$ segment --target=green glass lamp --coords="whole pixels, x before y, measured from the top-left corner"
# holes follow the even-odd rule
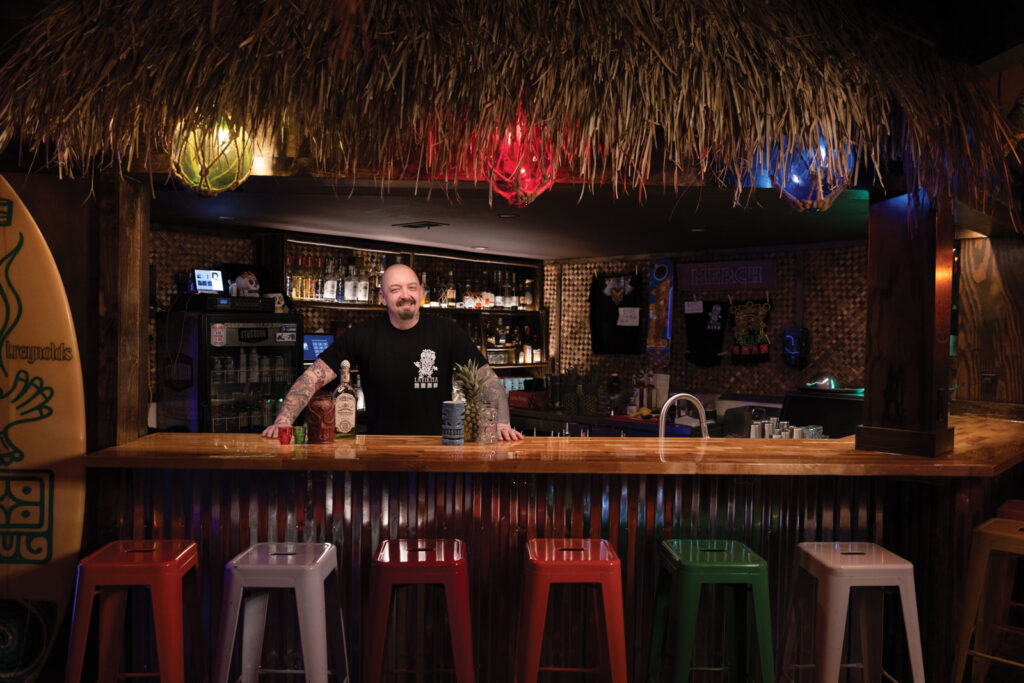
[[[207,128],[200,127],[188,130],[180,129],[176,136],[172,157],[172,172],[186,185],[201,195],[210,196],[238,187],[249,175],[253,166],[254,150],[253,142],[245,130],[231,121],[229,117],[223,116],[214,126]]]

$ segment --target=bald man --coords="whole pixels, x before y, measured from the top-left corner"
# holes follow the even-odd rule
[[[275,438],[279,427],[291,425],[316,391],[337,377],[343,359],[359,367],[366,405],[369,434],[440,434],[442,402],[452,398],[452,365],[474,359],[480,367],[478,373],[485,394],[498,398],[498,439],[519,440],[523,436],[510,426],[507,400],[503,385],[466,333],[453,322],[442,318],[419,315],[422,290],[416,273],[405,265],[397,264],[385,269],[379,295],[387,315],[354,326],[324,351],[291,387],[274,422],[263,431],[263,437]]]

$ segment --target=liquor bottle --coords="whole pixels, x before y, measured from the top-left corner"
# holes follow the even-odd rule
[[[324,282],[322,296],[323,299],[331,302],[336,301],[337,295],[337,276],[334,259],[329,259],[327,266],[327,274]]]
[[[480,308],[490,309],[494,307],[494,298],[493,289],[489,277],[488,271],[483,271],[483,276],[480,291]]]
[[[307,285],[308,277],[306,263],[306,256],[299,256],[297,283],[298,298],[303,299],[307,298]]]
[[[293,295],[293,275],[292,271],[293,267],[292,256],[288,255],[286,259],[285,282],[284,286],[285,294],[291,298]]]
[[[357,413],[360,411],[365,411],[365,399],[361,384],[361,378],[358,372],[356,372],[353,381],[353,387],[355,391],[357,401],[356,406]]]
[[[522,352],[523,362],[528,364],[533,363],[533,354],[532,335],[529,325],[524,325],[522,329]]]
[[[296,256],[294,260],[294,267],[292,275],[292,289],[290,293],[293,299],[302,299],[302,256]]]
[[[427,307],[431,305],[428,283],[427,282],[427,272],[423,271],[420,279],[421,291],[421,307]]]
[[[505,291],[502,287],[502,271],[497,269],[495,277],[495,308],[505,308]]]
[[[366,268],[360,268],[358,275],[357,282],[356,300],[360,303],[366,304],[370,302],[369,295],[369,280]]]
[[[324,285],[323,262],[322,257],[317,257],[314,284],[313,298],[317,300],[322,300],[324,295]]]
[[[468,309],[475,308],[476,302],[476,297],[474,291],[473,286],[469,280],[467,280],[463,292],[462,300],[463,302],[463,308]]]
[[[488,320],[485,324],[485,342],[488,347],[494,347],[498,345],[497,339],[496,326]]]
[[[525,279],[523,282],[523,295],[520,308],[532,310],[534,306],[533,279]]]
[[[507,345],[508,338],[507,333],[507,326],[505,326],[501,317],[497,318],[496,333],[496,345],[503,347]]]
[[[357,303],[357,288],[358,282],[355,271],[355,265],[351,263],[348,266],[348,274],[344,283],[344,299],[346,303]]]
[[[457,299],[456,287],[453,276],[453,271],[449,269],[447,282],[445,286],[446,302],[446,307],[452,308],[456,307]]]
[[[506,286],[508,287],[508,291],[506,294],[506,305],[514,310],[520,308],[520,304],[519,289],[517,285],[515,272],[513,270],[511,277],[511,284],[506,279]]]
[[[514,274],[510,277],[506,271],[502,286],[502,298],[504,303],[504,307],[511,309],[517,308],[517,297],[512,286],[511,278],[514,277]]]
[[[339,303],[343,303],[346,301],[345,284],[345,278],[346,268],[343,260],[339,259],[336,269],[336,277],[337,281],[336,294],[335,302]]]
[[[350,364],[348,360],[343,360],[341,364],[341,372],[339,385],[334,394],[335,418],[334,422],[336,435],[347,436],[355,435],[357,397],[350,380]]]

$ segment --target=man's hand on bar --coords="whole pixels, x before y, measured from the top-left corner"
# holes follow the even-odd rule
[[[276,423],[274,423],[265,428],[262,433],[262,436],[268,438],[277,438],[278,434],[278,429],[279,425]]]
[[[514,441],[523,439],[523,435],[506,423],[497,423],[497,432],[499,440],[504,441]]]

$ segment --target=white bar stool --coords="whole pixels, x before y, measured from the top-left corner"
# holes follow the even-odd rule
[[[924,669],[912,563],[876,544],[865,542],[806,542],[798,544],[800,566],[817,579],[817,610],[815,634],[815,662],[817,683],[835,683],[839,678],[851,587],[898,587],[900,596],[912,673],[914,683],[924,683]],[[864,680],[878,680],[881,674],[882,602],[883,594],[879,591],[872,591],[861,603],[860,622],[864,661]]]
[[[269,589],[293,589],[296,601],[305,678],[308,683],[326,683],[328,675],[328,628],[333,632],[330,639],[339,681],[348,681],[349,677],[343,620],[340,605],[340,595],[335,546],[329,543],[257,543],[227,562],[215,679],[215,683],[228,683],[240,611],[244,606],[241,664],[242,683],[255,683],[259,673],[269,594]],[[344,679],[340,673],[343,666],[345,673]]]

